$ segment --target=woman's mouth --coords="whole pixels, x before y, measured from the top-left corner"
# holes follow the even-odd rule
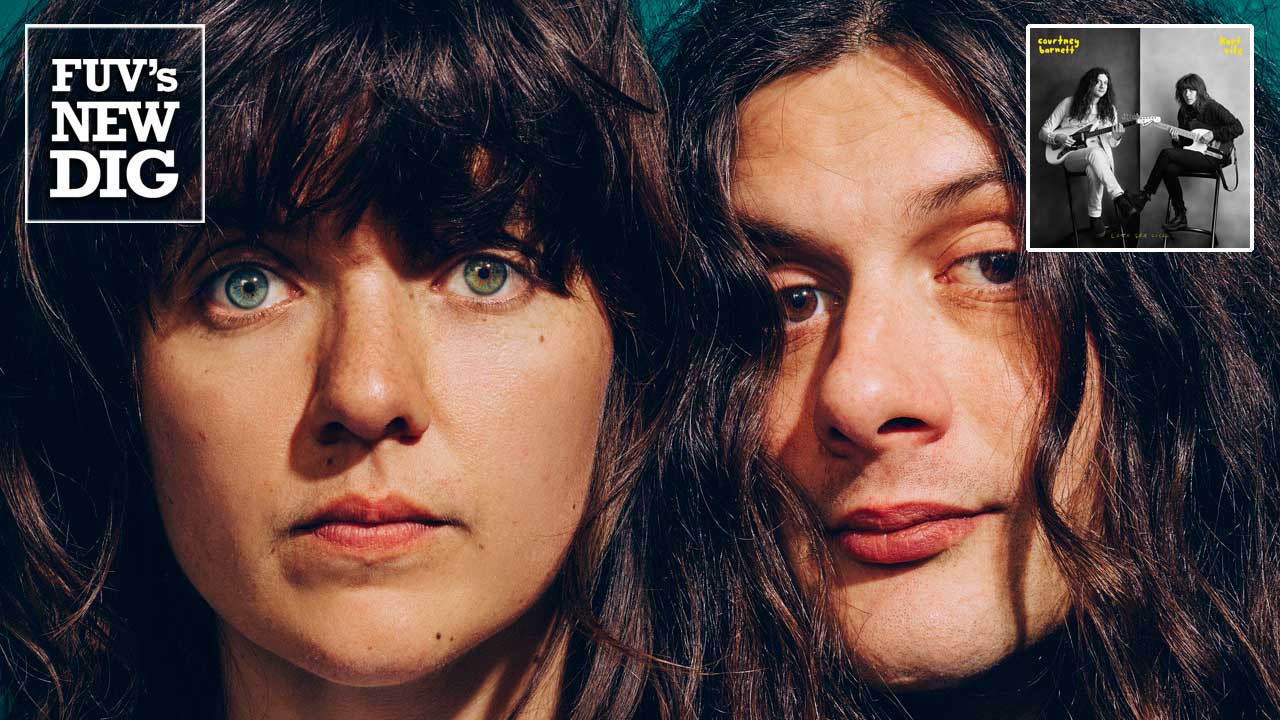
[[[377,500],[359,495],[348,495],[326,505],[294,527],[293,535],[311,537],[333,548],[362,553],[379,553],[405,548],[454,523],[444,519],[399,496],[389,496]]]

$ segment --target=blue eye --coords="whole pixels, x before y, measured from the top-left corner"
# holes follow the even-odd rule
[[[246,310],[254,309],[263,304],[268,296],[270,286],[270,282],[265,273],[259,268],[252,266],[245,266],[231,271],[224,285],[225,296],[235,307]]]
[[[286,302],[292,295],[289,283],[272,271],[260,265],[246,263],[231,267],[210,278],[204,286],[203,294],[206,302],[226,313],[248,313]]]

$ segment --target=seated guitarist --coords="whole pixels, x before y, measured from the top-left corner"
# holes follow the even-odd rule
[[[1145,185],[1134,200],[1139,212],[1154,194],[1163,178],[1170,199],[1171,213],[1163,226],[1168,232],[1187,228],[1186,212],[1179,175],[1185,172],[1197,172],[1212,171],[1230,163],[1233,151],[1232,141],[1244,132],[1239,120],[1221,104],[1211,98],[1201,77],[1196,74],[1187,74],[1178,80],[1175,87],[1175,96],[1179,102],[1178,127],[1184,130],[1207,129],[1204,140],[1222,143],[1222,159],[1184,148],[1194,142],[1179,135],[1176,130],[1169,130],[1174,146],[1161,151]]]
[[[1086,171],[1090,188],[1088,211],[1091,231],[1098,240],[1105,235],[1105,227],[1101,220],[1104,189],[1113,199],[1116,212],[1122,225],[1136,214],[1135,207],[1115,177],[1113,148],[1121,142],[1125,131],[1119,120],[1109,74],[1105,68],[1096,67],[1089,70],[1081,77],[1074,95],[1063,99],[1042,126],[1038,134],[1042,141],[1059,148],[1069,143],[1071,134],[1081,129],[1100,128],[1110,125],[1116,125],[1116,131],[1089,140],[1086,147],[1070,152],[1065,156],[1064,165],[1072,172]]]

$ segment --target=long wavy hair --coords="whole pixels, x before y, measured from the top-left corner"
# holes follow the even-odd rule
[[[584,273],[604,301],[615,351],[589,507],[557,586],[559,611],[550,642],[568,644],[569,666],[561,707],[570,718],[695,718],[732,701],[715,687],[725,629],[705,629],[730,618],[734,642],[767,649],[797,645],[777,622],[778,641],[760,639],[762,624],[740,592],[708,593],[750,573],[705,538],[716,535],[715,522],[699,519],[718,490],[682,479],[711,474],[672,459],[701,383],[688,378],[702,343],[690,292],[673,280],[684,236],[669,172],[663,97],[625,4],[618,2],[297,2],[53,0],[34,22],[206,23],[207,27],[208,222],[204,226],[23,223],[23,101],[46,106],[50,57],[81,57],[74,33],[34,33],[26,63],[18,53],[3,76],[0,263],[0,545],[0,696],[9,698],[15,718],[218,718],[223,701],[214,615],[176,566],[159,521],[142,436],[136,353],[153,291],[167,283],[181,258],[232,226],[250,235],[329,212],[350,219],[375,205],[418,255],[432,256],[490,242],[519,202],[538,241],[537,272],[560,293],[573,273]],[[181,74],[199,69],[199,45],[177,34],[164,46],[123,33],[98,56],[178,58]],[[183,83],[174,99],[199,104],[199,83]],[[186,217],[194,200],[179,192],[171,216]],[[33,155],[44,152],[49,139],[37,131],[27,138]],[[180,153],[196,150],[200,137],[178,137]],[[32,198],[32,211],[46,217],[58,211]],[[771,697],[767,678],[756,675],[755,691]],[[23,70],[30,72],[31,97],[23,98]]]
[[[1223,254],[1157,253],[1022,253],[1023,325],[1036,346],[1043,407],[1030,441],[1028,472],[1045,534],[1071,591],[1071,610],[1063,628],[1021,660],[1036,659],[1037,687],[1047,688],[1049,717],[1150,718],[1280,718],[1280,482],[1280,231],[1280,208],[1259,203],[1255,252]],[[1211,23],[1218,19],[1190,4],[1127,0],[1105,6],[1074,0],[1045,5],[974,0],[794,0],[705,0],[679,17],[660,56],[671,99],[673,149],[703,262],[725,270],[718,301],[734,315],[757,322],[733,322],[724,338],[739,353],[726,382],[738,431],[722,431],[722,452],[743,458],[742,493],[759,493],[760,504],[793,504],[784,479],[762,457],[763,399],[774,382],[783,340],[760,249],[752,247],[730,203],[739,103],[757,88],[788,73],[819,71],[846,54],[892,46],[904,50],[993,142],[1015,208],[1021,208],[1026,168],[1023,100],[1025,23],[1066,24],[1086,17],[1112,23],[1170,22]],[[1085,524],[1063,515],[1051,498],[1068,439],[1081,416],[1090,352],[1096,358],[1097,386],[1102,387],[1101,428],[1088,463],[1099,494],[1097,518]],[[1261,198],[1280,191],[1280,108],[1264,75],[1257,84],[1256,188]],[[824,644],[822,701],[849,714],[896,715],[902,711],[893,698],[871,697],[848,679],[848,658]],[[822,597],[809,599],[815,636],[829,643],[833,618],[824,617]],[[809,528],[810,551],[822,554],[815,527]],[[759,511],[772,519],[787,514],[785,508]],[[778,528],[754,526],[741,532],[776,533]],[[772,550],[775,538],[755,545]]]
[[[1175,98],[1180,108],[1187,106],[1183,98],[1183,90],[1192,89],[1196,91],[1196,101],[1191,104],[1197,114],[1201,113],[1207,101],[1211,99],[1203,80],[1198,74],[1190,73],[1179,78],[1175,85]]]
[[[1090,106],[1094,104],[1091,99],[1092,91],[1099,77],[1105,75],[1108,79],[1107,89],[1103,96],[1097,99],[1096,106],[1097,118],[1103,122],[1116,120],[1114,84],[1114,77],[1108,70],[1102,67],[1094,67],[1084,73],[1081,78],[1073,95],[1068,115],[1076,119],[1082,119],[1087,116]]]

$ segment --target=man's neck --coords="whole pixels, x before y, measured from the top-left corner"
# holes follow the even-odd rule
[[[1036,720],[1047,717],[1057,717],[1060,703],[1052,659],[1061,641],[1060,632],[1008,658],[998,666],[960,687],[939,691],[898,695],[895,699],[913,720],[930,720],[936,718],[951,720],[980,720],[991,718],[1006,720]]]
[[[355,687],[326,681],[255,645],[234,631],[223,631],[223,670],[228,720],[409,720],[431,718],[454,720],[475,720],[510,717],[514,720],[549,720],[558,716],[559,697],[565,670],[567,649],[563,642],[554,648],[546,648],[551,619],[548,611],[536,608],[516,624],[439,669],[407,683],[382,687]],[[544,653],[549,656],[535,686],[535,675]]]

